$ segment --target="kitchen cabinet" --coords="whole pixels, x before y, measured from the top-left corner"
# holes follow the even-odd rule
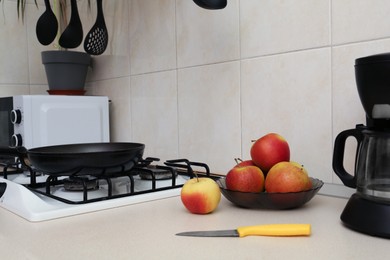
[[[388,255],[387,249],[389,244],[388,240],[358,233],[344,227],[340,222],[339,217],[347,201],[346,199],[317,195],[314,199],[301,208],[282,211],[245,209],[236,207],[224,198],[215,212],[208,215],[195,215],[188,213],[181,203],[180,198],[176,197],[131,205],[113,209],[36,223],[29,222],[0,207],[0,250],[2,259],[198,259],[386,259]],[[174,236],[178,232],[194,230],[230,229],[244,225],[265,224],[270,223],[311,223],[313,233],[308,237],[256,237],[234,238],[203,238]]]

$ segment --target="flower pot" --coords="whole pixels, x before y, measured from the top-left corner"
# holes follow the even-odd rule
[[[69,51],[43,51],[41,54],[47,77],[49,88],[49,90],[54,91],[79,91],[84,89],[88,68],[91,63],[91,58],[89,54],[81,52]]]

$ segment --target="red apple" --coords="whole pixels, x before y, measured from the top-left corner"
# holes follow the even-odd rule
[[[237,166],[231,169],[226,176],[226,185],[227,189],[235,191],[248,192],[262,192],[264,189],[264,175],[260,168],[256,166]]]
[[[220,189],[217,183],[211,178],[204,177],[202,178],[193,178],[187,181],[183,186],[181,190],[181,200],[184,205],[190,213],[199,214],[206,214],[210,213],[216,209],[219,203],[221,198],[221,194]]]
[[[250,153],[252,159],[255,164],[262,169],[263,172],[268,172],[271,167],[280,162],[285,161],[290,161],[290,151],[289,146],[287,142],[281,135],[274,133],[270,133],[266,135],[255,141],[251,148]]]
[[[251,166],[256,166],[252,160],[247,160],[243,161],[243,160],[239,158],[235,158],[234,160],[235,160],[237,165],[235,167]]]
[[[307,190],[311,189],[312,187],[312,183],[309,176],[307,171],[305,167],[303,167],[305,166],[297,162],[291,161],[291,163],[302,169],[305,174],[309,177],[309,181],[307,186],[306,189]]]
[[[265,188],[267,192],[271,193],[278,192],[276,193],[298,192],[306,190],[311,186],[311,182],[306,170],[302,166],[295,162],[279,162],[270,169],[265,180]]]

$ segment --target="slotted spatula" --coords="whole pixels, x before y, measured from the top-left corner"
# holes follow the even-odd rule
[[[96,1],[97,5],[97,16],[95,24],[93,26],[87,35],[84,41],[84,50],[88,53],[92,55],[101,55],[106,49],[108,42],[108,34],[105,22],[102,5],[102,0],[98,0]]]
[[[67,48],[75,48],[79,46],[82,42],[83,38],[83,31],[81,22],[78,11],[77,4],[77,0],[71,0],[71,16],[70,21],[68,25],[62,34],[59,40],[59,43],[62,47]]]
[[[39,42],[43,45],[48,45],[53,42],[56,36],[58,28],[58,22],[56,17],[51,8],[49,0],[45,0],[45,4],[46,8],[45,12],[41,15],[37,22],[36,27],[36,34]]]

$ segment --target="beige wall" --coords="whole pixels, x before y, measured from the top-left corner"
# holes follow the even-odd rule
[[[356,123],[364,123],[364,113],[359,101],[354,80],[354,58],[390,50],[390,0],[228,0],[227,8],[217,11],[204,10],[195,5],[192,0],[111,0],[103,2],[110,36],[110,44],[105,54],[96,58],[88,82],[89,94],[108,95],[112,100],[112,141],[143,141],[146,145],[146,155],[160,157],[164,159],[184,157],[209,163],[213,171],[224,173],[234,164],[233,157],[249,158],[250,141],[270,132],[279,132],[290,142],[292,159],[305,165],[311,175],[327,182],[340,183],[331,168],[333,141],[337,133],[344,129],[353,128]],[[46,93],[46,82],[43,69],[40,63],[40,51],[53,47],[40,47],[35,37],[35,23],[44,8],[37,10],[34,5],[29,5],[26,25],[21,25],[13,12],[16,7],[15,1],[8,0],[1,8],[5,10],[5,15],[0,15],[0,95]],[[86,14],[86,2],[79,0],[85,32],[93,25],[95,11]]]

